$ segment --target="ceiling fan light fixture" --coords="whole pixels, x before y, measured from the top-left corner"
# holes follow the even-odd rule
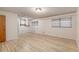
[[[42,10],[42,8],[35,8],[36,13],[37,12],[41,12]]]

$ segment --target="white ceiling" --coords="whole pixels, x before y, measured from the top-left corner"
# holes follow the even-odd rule
[[[12,12],[16,13],[21,16],[25,16],[33,18],[36,18],[47,17],[55,15],[67,13],[76,12],[76,7],[39,7],[42,8],[41,12],[36,12],[34,7],[0,7],[0,10]]]

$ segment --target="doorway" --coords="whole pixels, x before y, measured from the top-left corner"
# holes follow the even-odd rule
[[[6,27],[5,29],[6,25],[6,21],[5,16],[1,15],[0,16],[0,42],[5,42],[6,40]]]

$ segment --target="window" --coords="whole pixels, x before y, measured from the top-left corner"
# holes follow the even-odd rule
[[[52,20],[52,27],[56,27],[67,28],[71,28],[72,26],[72,18],[70,17],[63,17],[65,18],[60,18]]]
[[[20,26],[26,26],[26,20],[22,19],[20,21]]]
[[[32,24],[34,26],[38,26],[38,21],[33,21]]]
[[[61,18],[61,27],[70,28],[72,27],[72,21],[70,17],[68,18],[69,17],[65,18]]]
[[[59,27],[60,25],[59,26],[60,20],[59,19],[55,19],[53,20],[52,21],[52,26],[55,27]]]
[[[29,26],[29,22],[28,19],[24,18],[23,18],[21,19],[20,20],[20,26]]]

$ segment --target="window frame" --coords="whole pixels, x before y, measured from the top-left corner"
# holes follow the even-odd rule
[[[65,20],[64,21],[67,21],[66,18],[69,18],[68,22],[69,20],[70,22],[70,26],[62,26],[60,25],[61,28],[72,28],[72,17],[65,17]],[[60,22],[63,21],[62,18],[63,19],[62,17],[60,20]],[[60,23],[60,24],[61,24],[62,23]]]
[[[20,26],[26,26],[24,27],[29,26],[29,22],[28,20],[28,25],[25,23],[27,23],[26,19],[22,19],[21,17],[20,22]],[[24,25],[23,23],[22,25],[21,21],[25,21]]]
[[[57,18],[52,20],[52,22],[53,24],[53,21],[58,20],[59,22],[59,26],[55,26],[54,24],[54,26],[52,25],[52,27],[59,28],[72,28],[72,17],[63,17],[61,18]],[[70,22],[70,26],[69,27],[67,26],[61,26],[62,23],[60,23],[64,20],[62,19],[65,19],[64,21],[68,21],[66,19],[67,19],[68,18]]]
[[[38,21],[32,21],[32,26],[38,26]]]

